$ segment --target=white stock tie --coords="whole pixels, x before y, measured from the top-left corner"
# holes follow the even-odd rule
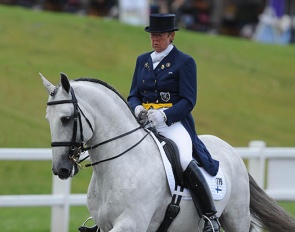
[[[154,51],[151,55],[151,56],[153,63],[153,69],[155,69],[155,68],[161,61],[166,55],[164,52],[159,53],[155,52]]]

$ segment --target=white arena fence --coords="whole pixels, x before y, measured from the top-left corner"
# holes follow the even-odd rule
[[[251,141],[248,147],[235,147],[236,151],[241,155],[247,165],[248,171],[262,188],[272,197],[276,200],[281,201],[295,201],[295,187],[294,183],[295,175],[294,169],[295,165],[295,148],[267,147],[263,141]],[[69,231],[69,212],[70,206],[86,206],[86,194],[71,194],[71,179],[65,180],[61,180],[57,177],[53,175],[52,190],[52,194],[16,195],[0,195],[0,207],[26,207],[49,206],[52,208],[51,213],[51,232],[64,232]],[[20,148],[0,148],[0,160],[33,160],[38,161],[47,160],[51,160],[51,148],[40,149]]]

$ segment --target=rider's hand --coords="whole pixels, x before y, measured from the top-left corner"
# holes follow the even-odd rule
[[[148,119],[155,127],[160,124],[166,122],[167,119],[165,113],[163,111],[159,110],[149,110],[147,114],[148,118]]]
[[[135,116],[137,117],[140,124],[144,124],[146,122],[147,118],[147,111],[142,105],[138,105],[137,107],[136,105],[135,112]]]

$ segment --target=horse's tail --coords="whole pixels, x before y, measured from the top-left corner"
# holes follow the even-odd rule
[[[270,232],[286,232],[295,231],[295,219],[285,210],[273,199],[266,194],[257,184],[249,173],[250,193],[250,209],[251,215],[253,219],[251,228],[254,224],[259,227],[263,228]]]

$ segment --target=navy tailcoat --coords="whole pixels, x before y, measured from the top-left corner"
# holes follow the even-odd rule
[[[173,123],[181,121],[181,122],[188,132],[192,140],[193,146],[193,156],[206,171],[211,175],[216,176],[219,166],[219,162],[213,159],[203,142],[199,139],[195,129],[194,120],[191,113],[196,103],[197,95],[197,75],[196,64],[193,58],[174,47],[170,53],[153,69],[153,65],[150,52],[140,55],[137,59],[128,101],[131,108],[134,112],[136,106],[140,105],[143,103],[171,103],[174,105],[164,111],[167,117],[166,123],[169,127]]]

